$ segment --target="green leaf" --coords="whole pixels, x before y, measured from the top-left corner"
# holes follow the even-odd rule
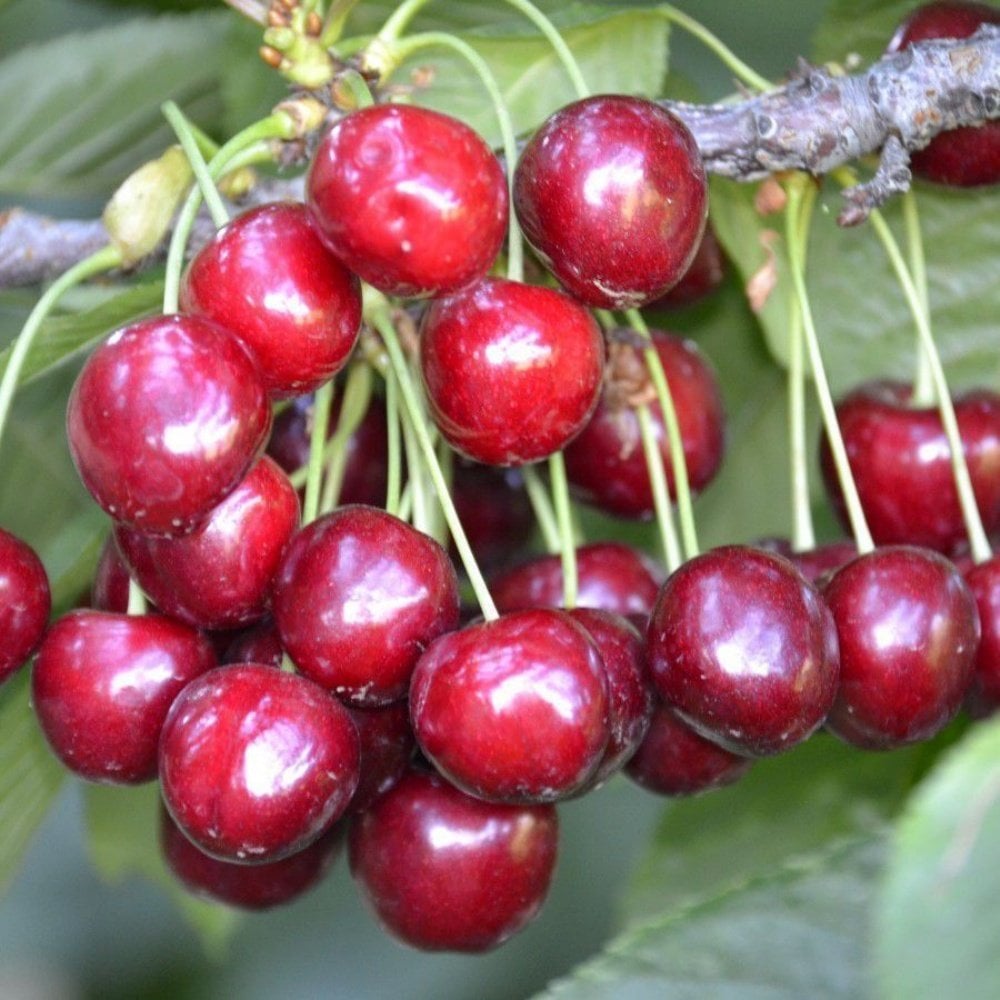
[[[866,64],[877,60],[884,52],[898,25],[911,10],[922,5],[921,0],[832,0],[813,40],[813,55],[817,62],[833,61],[843,63],[848,54],[858,54]]]
[[[678,908],[630,929],[612,941],[602,953],[540,995],[555,1000],[703,1000],[796,1000],[803,997],[856,998],[868,992],[864,973],[868,936],[868,908],[884,853],[882,840],[875,837],[839,846],[814,857],[808,864],[793,864],[686,907]]]
[[[221,958],[240,922],[241,916],[233,909],[198,899],[186,891],[167,869],[161,853],[159,838],[161,804],[158,785],[151,783],[133,788],[88,785],[85,790],[85,816],[90,857],[98,873],[109,882],[116,883],[129,877],[140,876],[151,880],[165,890],[188,922],[199,935],[207,952]]]
[[[160,153],[174,139],[159,110],[161,103],[171,97],[201,126],[210,129],[220,114],[220,61],[228,15],[214,13],[183,16],[135,18],[107,28],[65,35],[21,50],[0,61],[0,101],[5,111],[0,123],[0,193],[9,196],[105,196],[136,166]]]
[[[877,978],[885,997],[920,1000],[960,994],[964,1000],[993,1000],[1000,989],[1000,909],[996,906],[1000,890],[1000,718],[971,729],[965,740],[949,753],[915,793],[900,822],[892,846],[885,883],[877,905],[875,948]]]

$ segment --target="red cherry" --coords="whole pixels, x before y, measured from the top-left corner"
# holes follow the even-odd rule
[[[658,298],[680,279],[693,259],[704,228],[707,210],[707,184],[697,145],[682,121],[651,101],[626,96],[604,95],[580,100],[557,111],[537,131],[523,151],[514,173],[514,205],[525,236],[569,293],[588,305],[612,309],[638,307]]]
[[[678,282],[667,293],[647,305],[650,310],[672,310],[689,306],[711,295],[723,282],[726,272],[726,260],[712,225],[707,223],[693,260]]]
[[[405,773],[412,758],[416,746],[409,715],[409,704],[404,701],[373,709],[348,709],[358,731],[360,746],[360,782],[350,805],[350,813],[360,812],[369,808],[376,799],[394,785]]]
[[[179,292],[182,311],[203,316],[228,329],[248,347],[258,363],[262,378],[272,397],[304,394],[318,388],[345,365],[356,342],[361,322],[360,283],[323,245],[304,204],[278,203],[255,207],[231,221],[201,249],[188,266]]]
[[[471,459],[490,465],[514,465],[532,462],[558,451],[583,428],[597,403],[606,350],[600,330],[586,309],[555,290],[489,277],[458,294],[432,303],[425,317],[421,340],[421,366],[431,414],[442,434],[454,448]]]
[[[410,697],[411,720],[420,749],[450,781],[470,794],[493,801],[546,803],[576,793],[590,780],[601,761],[608,741],[608,687],[605,668],[588,633],[563,612],[540,609],[513,613],[442,636],[427,649],[414,669]]]
[[[567,475],[577,498],[620,517],[649,518],[654,512],[652,489],[638,421],[633,405],[635,396],[649,386],[649,375],[641,350],[623,342],[612,345],[601,399],[591,420],[565,450]],[[664,369],[678,419],[690,486],[697,492],[711,481],[720,466],[724,447],[725,414],[720,390],[713,370],[694,343],[654,330],[653,340]],[[661,407],[656,400],[648,401],[652,425],[664,463],[671,495],[676,495],[669,442]]]
[[[835,620],[839,638],[841,665],[840,686],[826,726],[841,739],[866,749],[889,749],[928,739],[945,726],[958,712],[971,678],[980,632],[975,599],[955,567],[946,559],[931,551],[908,546],[888,546],[863,555],[839,570],[826,585],[824,595]]]
[[[557,816],[553,806],[512,806],[479,801],[452,787],[436,775],[412,771],[352,824],[349,843],[350,868],[365,898],[384,927],[403,942],[420,949],[479,952],[496,947],[527,925],[537,914],[547,894],[556,861],[558,830]]]
[[[659,693],[695,731],[733,752],[751,757],[780,753],[807,738],[822,724],[837,692],[838,665],[836,632],[831,615],[818,592],[785,558],[746,546],[730,546],[712,550],[682,565],[665,583],[649,623],[648,648],[654,681]]]
[[[851,540],[841,540],[819,545],[812,549],[798,552],[790,552],[787,556],[806,579],[815,584],[819,584],[827,574],[834,572],[858,556],[857,545]]]
[[[114,518],[149,533],[182,534],[191,530],[238,484],[263,449],[270,427],[271,413],[266,392],[252,358],[232,335],[204,319],[188,316],[158,316],[121,328],[95,350],[81,371],[68,401],[67,430],[72,457],[85,486],[102,508]]]
[[[148,536],[125,525],[116,526],[115,536],[122,558],[145,592],[164,613],[203,629],[228,629],[248,624],[262,618],[269,602],[271,585],[283,552],[299,521],[298,498],[287,477],[272,460],[263,457],[240,483],[191,534],[176,538]]]
[[[42,729],[55,754],[74,773],[88,780],[116,784],[135,784],[155,779],[157,771],[157,746],[167,713],[176,696],[188,683],[215,666],[215,656],[208,641],[191,628],[162,616],[135,616],[80,609],[60,618],[49,630],[39,650],[32,673],[32,700]]]
[[[523,477],[518,469],[499,469],[459,460],[455,463],[452,482],[452,499],[478,564],[487,573],[509,564],[529,543],[534,533],[536,523],[533,509],[524,488]],[[457,550],[452,550],[452,559],[458,563]]]
[[[454,118],[414,105],[384,104],[357,111],[339,120],[319,144],[308,176],[306,197],[325,243],[350,269],[379,290],[396,296],[437,295],[454,292],[487,272],[502,245],[507,226],[508,204],[506,181],[498,160],[478,133]]]
[[[911,390],[902,383],[883,381],[861,385],[837,404],[837,415],[854,477],[872,535],[878,545],[903,543],[949,552],[966,537],[954,482],[949,449],[937,408],[908,409]],[[987,532],[1000,528],[1000,394],[978,390],[955,400],[956,416],[976,499]],[[844,526],[849,526],[829,448],[824,437],[821,444],[821,463],[826,490]]]
[[[314,521],[292,539],[283,558],[274,585],[273,610],[283,645],[301,672],[355,706],[374,707],[405,697],[416,660],[430,641],[458,625],[459,603],[457,576],[445,552],[437,542],[384,511],[360,506],[347,506]]]
[[[284,652],[276,626],[272,618],[268,617],[233,635],[229,634],[229,639],[219,659],[221,664],[246,663],[254,663],[279,667],[282,663]]]
[[[112,532],[105,541],[102,547],[91,588],[90,605],[95,610],[110,611],[125,614],[128,607],[130,584],[129,572],[122,559]]]
[[[10,677],[30,656],[42,639],[51,609],[51,593],[45,568],[32,548],[9,532],[0,529],[0,684]]]
[[[971,565],[962,571],[966,582],[976,602],[981,628],[981,637],[977,648],[973,673],[965,699],[966,708],[975,718],[982,718],[993,713],[1000,704],[1000,557],[994,556],[981,563]]]
[[[159,760],[162,795],[170,814],[184,832],[201,850],[223,860],[253,863],[278,860],[304,849],[325,832],[346,809],[359,781],[359,746],[357,732],[346,710],[336,700],[306,678],[257,664],[239,664],[214,669],[185,688],[171,709],[163,729]]]

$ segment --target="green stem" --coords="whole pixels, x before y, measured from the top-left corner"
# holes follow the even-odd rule
[[[333,397],[333,381],[328,381],[316,391],[313,405],[309,457],[306,476],[305,495],[303,503],[302,524],[307,525],[315,519],[318,514],[326,440]]]
[[[143,615],[147,613],[148,609],[148,603],[144,593],[135,579],[130,578],[129,583],[129,589],[127,607],[126,611],[128,615]]]
[[[178,106],[172,100],[161,105],[161,110],[176,134],[189,161],[206,205],[217,228],[224,226],[229,220],[229,214],[216,188],[196,139],[185,117]]]
[[[351,12],[357,4],[359,0],[333,0],[327,12],[322,30],[319,37],[320,42],[324,48],[332,48],[339,41],[345,24]]]
[[[578,574],[573,519],[564,459],[561,450],[550,455],[548,462],[560,542],[560,550],[563,578],[563,603],[565,608],[572,609],[576,606],[578,587]]]
[[[799,306],[808,353],[826,433],[838,475],[854,537],[859,553],[863,554],[874,550],[874,543],[861,505],[838,423],[834,404],[826,376],[812,315],[804,277],[805,241],[817,190],[811,180],[803,176],[788,184],[788,200],[786,208],[786,234],[791,276]]]
[[[790,354],[788,374],[788,405],[792,508],[792,547],[795,552],[808,551],[816,547],[810,500],[808,467],[809,451],[806,439],[805,378],[803,331],[801,311],[797,303],[792,307],[789,319],[790,333]]]
[[[351,69],[340,71],[336,78],[337,84],[346,88],[349,92],[354,103],[354,107],[358,109],[374,106],[375,101],[367,82],[357,70]]]
[[[635,412],[638,423],[652,491],[655,511],[666,568],[671,573],[680,566],[683,560],[674,521],[663,457],[656,437],[648,405],[637,406]]]
[[[929,320],[930,313],[925,256],[916,196],[911,188],[902,195],[902,209],[908,249],[909,267],[917,293],[923,315]],[[918,340],[916,356],[916,371],[912,399],[915,406],[930,406],[934,398],[934,386],[930,360],[923,348],[918,328]]]
[[[401,426],[407,469],[407,482],[411,498],[412,515],[410,521],[418,530],[430,534],[430,502],[427,496],[427,488],[424,459],[414,428],[410,410],[404,406],[400,410]],[[418,411],[422,412],[420,401],[415,389]]]
[[[561,546],[559,527],[548,490],[542,481],[536,467],[531,464],[521,467],[525,488],[547,551],[554,554],[560,552]]]
[[[559,31],[547,16],[528,0],[505,0],[505,2],[519,11],[535,25],[550,43],[571,82],[578,98],[586,98],[590,92],[577,61]]]
[[[400,516],[402,480],[402,464],[400,430],[399,396],[398,385],[392,373],[388,372],[385,379],[385,397],[387,428],[387,486],[386,509],[389,513]]]
[[[636,308],[625,312],[630,325],[648,341],[649,345],[644,351],[644,356],[662,413],[667,432],[680,524],[680,529],[685,558],[691,559],[698,555],[699,548],[694,518],[692,496],[686,464],[680,427],[672,397],[660,357],[654,346],[645,320]]]
[[[14,343],[0,383],[0,434],[1,438],[16,389],[28,354],[43,322],[65,292],[93,276],[113,269],[121,264],[122,260],[119,250],[112,246],[107,246],[74,265],[54,281],[36,303]]]
[[[330,512],[337,506],[345,472],[349,441],[360,425],[367,411],[371,399],[372,377],[371,369],[365,362],[352,365],[344,389],[343,398],[336,430],[331,439],[329,451],[333,453],[325,463],[327,469],[318,509],[320,513]]]

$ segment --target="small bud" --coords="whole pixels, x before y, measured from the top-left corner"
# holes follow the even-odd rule
[[[260,58],[269,66],[274,69],[279,69],[282,63],[283,57],[279,51],[269,46],[260,46],[258,51]]]
[[[250,167],[241,167],[226,174],[220,179],[217,186],[220,193],[230,201],[238,201],[247,195],[257,183],[258,176],[256,171]]]
[[[297,98],[281,102],[274,108],[275,112],[284,114],[288,119],[288,131],[282,138],[288,140],[304,137],[321,127],[325,119],[328,110],[323,103],[314,98],[306,96],[302,96]]]

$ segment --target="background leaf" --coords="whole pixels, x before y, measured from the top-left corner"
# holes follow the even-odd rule
[[[856,53],[866,63],[878,59],[884,52],[897,27],[910,11],[922,4],[922,0],[831,0],[820,26],[813,39],[813,57],[819,62],[831,61],[842,62],[849,53]]]

